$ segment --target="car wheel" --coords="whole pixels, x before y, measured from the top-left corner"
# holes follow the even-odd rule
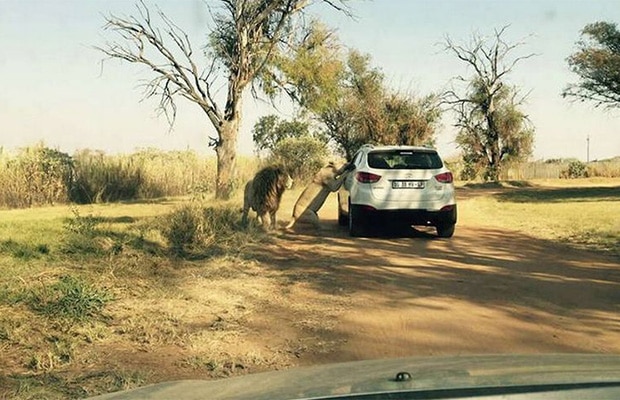
[[[338,224],[341,226],[347,226],[348,222],[348,215],[339,210],[338,217]]]
[[[455,229],[455,224],[446,224],[442,225],[438,225],[436,226],[437,234],[439,237],[444,238],[449,238],[453,236]]]
[[[348,214],[344,212],[343,212],[340,201],[341,201],[340,196],[340,194],[338,194],[338,224],[341,226],[347,226],[348,222]]]
[[[355,237],[362,236],[364,229],[363,225],[362,212],[358,207],[353,205],[349,205],[348,221],[349,231],[350,236]]]

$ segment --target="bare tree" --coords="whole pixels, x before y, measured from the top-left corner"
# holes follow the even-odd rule
[[[451,53],[473,70],[473,76],[468,78],[461,76],[455,77],[456,81],[466,84],[465,93],[458,93],[454,89],[444,93],[444,101],[451,106],[457,117],[456,127],[460,129],[457,138],[457,143],[464,151],[464,161],[468,164],[485,169],[485,180],[498,181],[502,165],[506,160],[529,156],[532,150],[533,138],[533,128],[527,124],[527,116],[517,109],[525,98],[517,99],[517,90],[505,83],[506,76],[511,73],[518,63],[535,55],[531,54],[515,57],[511,57],[513,51],[525,43],[507,43],[502,37],[508,27],[495,31],[490,41],[478,35],[474,35],[469,45],[457,45],[447,36],[445,50]]]
[[[110,57],[148,66],[155,76],[145,84],[145,98],[159,98],[158,110],[165,114],[172,127],[177,113],[176,99],[180,97],[197,104],[205,113],[218,135],[210,137],[209,146],[214,147],[217,155],[217,169],[216,198],[226,198],[230,196],[235,173],[238,134],[241,120],[242,99],[245,89],[269,69],[276,66],[271,62],[278,53],[288,51],[287,40],[293,30],[307,29],[301,16],[311,0],[220,0],[220,8],[212,10],[214,27],[209,36],[209,42],[206,48],[206,66],[200,66],[187,34],[160,10],[155,13],[158,19],[158,24],[153,20],[151,12],[144,2],[137,3],[137,16],[121,17],[113,15],[107,16],[105,29],[117,32],[119,39],[97,48]],[[227,91],[224,106],[219,106],[216,100],[214,86],[217,78],[227,78]],[[343,0],[321,0],[337,9],[347,12]]]

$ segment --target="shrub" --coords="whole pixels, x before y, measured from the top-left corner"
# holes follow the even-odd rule
[[[105,156],[102,152],[94,152],[86,150],[75,155],[74,181],[71,190],[71,201],[82,204],[118,201],[136,199],[143,181],[143,172],[141,167],[130,158],[114,157]]]
[[[72,180],[72,174],[73,162],[70,156],[59,151],[45,147],[42,143],[34,146],[21,149],[15,157],[4,155],[0,161],[0,183],[3,189],[0,195],[0,205],[13,208],[18,208],[57,203],[67,201]]]
[[[305,180],[313,176],[320,168],[324,166],[325,161],[329,154],[327,144],[321,140],[310,136],[304,136],[300,137],[290,138],[283,139],[276,144],[269,159],[271,163],[284,165],[290,173],[294,180]]]
[[[188,205],[179,208],[173,211],[167,216],[163,218],[162,222],[161,231],[171,251],[176,255],[184,255],[188,247],[194,247],[203,240],[203,225],[200,215],[200,210],[192,205]]]
[[[588,177],[588,170],[586,164],[580,161],[576,160],[575,161],[571,161],[568,165],[566,169],[562,170],[560,173],[560,178],[566,178],[571,179],[580,178],[584,178]]]
[[[239,210],[232,206],[204,207],[196,203],[189,203],[178,208],[162,218],[158,222],[159,230],[166,241],[169,249],[173,255],[181,257],[193,254],[212,255],[233,249],[238,250],[254,237],[263,237],[256,226],[251,226],[249,230],[241,229]]]
[[[99,223],[99,219],[91,215],[82,216],[77,207],[70,208],[74,217],[65,219],[64,228],[64,232],[61,249],[64,253],[71,254],[98,255],[102,251],[101,247],[96,239],[99,234],[97,227]]]

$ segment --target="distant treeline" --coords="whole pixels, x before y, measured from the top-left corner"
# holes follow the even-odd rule
[[[20,208],[61,203],[79,203],[79,204],[155,198],[212,192],[215,184],[216,170],[216,157],[199,156],[194,151],[169,151],[165,152],[151,149],[138,151],[129,155],[108,155],[100,151],[83,150],[71,155],[40,145],[20,149],[15,155],[0,151],[0,208]],[[241,164],[251,162],[250,160],[241,160]]]
[[[83,150],[70,155],[40,144],[24,148],[13,155],[0,150],[0,208],[19,208],[64,203],[76,203],[80,204],[134,200],[178,196],[211,194],[214,190],[216,175],[216,157],[201,156],[192,151],[162,151],[153,149],[141,150],[128,155],[108,155],[101,151]],[[613,159],[586,163],[572,159],[560,159],[523,163],[506,168],[501,175],[503,180],[517,180],[594,177],[620,177],[620,156]],[[259,168],[260,161],[254,157],[238,157],[238,181],[233,183],[233,187],[240,188]],[[462,168],[460,160],[446,162],[458,178]]]

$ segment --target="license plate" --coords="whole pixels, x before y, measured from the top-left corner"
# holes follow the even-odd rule
[[[423,181],[392,181],[392,188],[395,189],[423,189],[425,186],[425,182]]]

